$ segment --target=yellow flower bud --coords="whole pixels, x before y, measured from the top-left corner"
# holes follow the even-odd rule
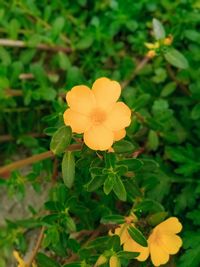
[[[103,255],[100,255],[96,262],[94,266],[95,267],[105,264],[107,262],[107,258]]]
[[[121,265],[120,261],[116,255],[115,255],[111,256],[111,257],[109,261],[109,266],[112,267],[120,267]]]
[[[173,36],[170,35],[163,40],[163,44],[168,46],[172,44],[173,40]]]
[[[148,51],[148,53],[146,55],[146,57],[151,59],[152,58],[156,56],[156,52],[153,50],[152,50]]]

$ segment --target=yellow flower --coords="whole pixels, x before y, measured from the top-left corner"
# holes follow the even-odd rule
[[[135,252],[141,253],[135,258],[139,261],[144,261],[148,258],[149,254],[149,250],[148,247],[144,247],[139,244],[132,239],[128,232],[128,228],[131,226],[135,227],[134,226],[134,223],[131,223],[130,220],[131,216],[129,217],[127,217],[127,223],[119,225],[119,227],[115,229],[115,230],[114,234],[118,235],[120,238],[120,242],[123,247],[124,251]],[[135,221],[135,218],[133,218],[133,221]]]
[[[115,255],[111,256],[111,257],[109,261],[109,267],[120,267],[121,265],[120,261],[116,255]]]
[[[151,234],[148,239],[149,250],[151,257],[152,263],[153,261],[154,266],[159,266],[168,262],[169,258],[169,255],[172,255],[177,253],[182,245],[182,241],[180,237],[175,234],[179,233],[182,229],[182,225],[181,224],[176,217],[171,217],[161,223],[154,228]]]
[[[27,267],[27,265],[23,259],[22,259],[17,251],[13,251],[13,255],[17,261],[19,263],[17,267]]]
[[[132,239],[128,232],[128,226],[134,226],[134,224],[126,223],[121,225],[115,229],[115,234],[120,236],[120,241],[123,246],[124,251],[134,252],[138,252],[141,254],[135,258],[139,261],[145,261],[148,257],[150,253],[152,263],[155,266],[159,266],[168,262],[169,256],[177,253],[182,245],[182,241],[180,237],[175,234],[180,232],[182,228],[181,224],[176,217],[171,217],[161,223],[154,228],[148,239],[148,247],[144,247],[139,244]]]
[[[102,254],[103,255],[100,255],[95,264],[94,267],[96,267],[100,266],[104,264],[109,260]]]
[[[156,43],[145,43],[145,46],[149,49],[156,49],[160,47],[160,43],[158,42],[154,42]]]
[[[163,40],[163,44],[168,46],[172,44],[173,40],[173,37],[174,36],[170,35]]]
[[[156,52],[153,50],[149,50],[146,55],[146,57],[151,59],[152,58],[156,56]]]
[[[129,126],[131,119],[131,112],[127,105],[122,102],[117,102],[121,93],[121,88],[119,83],[103,77],[96,80],[92,86],[92,90],[88,87],[83,85],[75,86],[67,93],[66,98],[69,108],[64,113],[64,120],[65,124],[71,126],[73,132],[83,134],[84,141],[87,146],[94,150],[107,150],[112,146],[113,142],[122,139],[126,134],[125,127]]]

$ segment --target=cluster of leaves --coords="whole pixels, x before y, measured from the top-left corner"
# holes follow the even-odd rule
[[[1,190],[20,201],[26,194],[27,185],[34,188],[36,196],[43,193],[43,187],[47,182],[49,193],[44,205],[38,210],[33,206],[28,207],[29,212],[24,220],[6,219],[5,224],[0,226],[0,267],[9,266],[10,250],[16,249],[24,255],[30,250],[30,233],[36,234],[38,227],[46,228],[41,248],[36,257],[37,267],[82,266],[93,266],[99,256],[103,254],[108,258],[115,254],[120,259],[122,266],[138,266],[134,259],[137,254],[123,252],[117,236],[108,236],[108,230],[113,228],[113,224],[122,223],[132,210],[147,227],[154,225],[164,218],[167,214],[177,216],[183,224],[183,248],[180,254],[174,259],[179,267],[198,267],[200,263],[200,244],[197,230],[200,224],[200,209],[199,202],[200,184],[198,177],[200,170],[199,152],[200,154],[200,83],[197,78],[200,74],[199,62],[200,58],[200,35],[198,31],[200,24],[200,5],[198,0],[182,1],[116,0],[92,1],[88,0],[68,1],[11,1],[0,1],[0,87],[0,159],[2,165],[12,162],[18,154],[22,158],[44,152],[50,149],[56,156],[54,160],[48,159],[34,163],[27,172],[15,171],[3,175],[0,180]],[[91,85],[95,78],[105,76],[125,83],[126,87],[122,92],[122,100],[133,110],[132,121],[125,140],[118,142],[114,145],[115,153],[94,152],[83,146],[77,151],[66,151],[68,144],[79,145],[80,135],[72,135],[70,129],[64,126],[62,114],[67,107],[62,95],[74,85],[81,84]],[[162,46],[156,50],[156,57],[148,61],[139,72],[137,68],[147,52],[146,42],[161,42],[169,35],[173,36],[172,46]],[[145,244],[145,237],[138,231],[131,230],[130,235],[139,242]],[[13,47],[5,47],[11,39]],[[74,260],[69,264],[68,260],[75,255]],[[18,43],[23,40],[23,47]]]

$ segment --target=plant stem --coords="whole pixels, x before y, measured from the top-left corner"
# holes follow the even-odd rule
[[[122,88],[125,88],[135,77],[146,65],[148,63],[149,59],[148,57],[144,57],[138,64],[134,70],[132,74],[129,78],[130,79],[128,79],[121,83]]]
[[[32,264],[39,249],[41,244],[44,237],[44,235],[45,227],[44,226],[42,227],[40,232],[35,246],[32,253],[30,258],[27,264],[26,263],[26,267],[31,267]]]
[[[24,166],[35,163],[36,162],[50,158],[53,158],[55,155],[50,151],[46,151],[48,152],[39,153],[41,154],[34,155],[25,159],[20,160],[10,164],[6,165],[2,167],[0,167],[0,175],[8,173],[17,169],[23,168]],[[69,146],[68,146],[67,150],[72,151],[76,151],[81,149],[82,145],[83,144],[73,144]]]
[[[29,46],[24,42],[20,40],[3,39],[0,39],[0,46],[13,47],[25,48]],[[67,53],[70,53],[71,51],[72,50],[68,47],[58,46],[52,46],[44,44],[38,44],[35,48],[42,50],[51,51],[57,52],[60,51]]]

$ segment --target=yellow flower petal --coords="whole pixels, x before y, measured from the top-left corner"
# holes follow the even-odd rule
[[[159,265],[164,264],[168,262],[169,258],[169,254],[162,249],[164,248],[160,247],[160,245],[156,242],[150,242],[149,244],[149,248],[152,262],[154,265],[155,266],[161,266]]]
[[[118,102],[113,105],[112,109],[109,113],[105,122],[105,124],[106,126],[114,131],[118,131],[130,125],[131,121],[131,111],[128,107],[127,105],[126,105],[122,102]]]
[[[158,229],[158,230],[163,232],[174,233],[174,234],[179,233],[182,229],[182,225],[176,217],[171,217],[169,218],[158,225],[153,229]]]
[[[102,125],[98,125],[100,126],[93,126],[89,131],[85,132],[84,133],[84,141],[86,145],[90,148],[94,150],[105,150],[109,149],[112,145],[114,140],[114,137],[113,132],[108,129]]]
[[[116,131],[114,133],[114,141],[118,141],[122,139],[126,136],[126,133],[125,129],[120,129],[122,130]]]
[[[101,107],[108,108],[114,103],[118,100],[121,93],[121,87],[119,83],[115,81],[113,81],[107,78],[103,77],[98,79],[93,83],[92,90],[95,96],[97,103],[97,105]]]
[[[174,234],[163,234],[161,237],[161,241],[163,248],[167,253],[172,254],[172,255],[177,253],[182,245],[182,241],[180,237]]]
[[[79,85],[72,88],[72,90],[67,93],[66,98],[68,104],[70,108],[74,111],[79,112],[86,115],[90,113],[93,108],[95,108],[96,104],[95,98],[93,92],[88,87],[83,85]]]
[[[70,126],[71,127],[73,132],[79,133],[79,134],[84,132],[88,130],[92,125],[91,121],[88,116],[82,114],[77,112],[70,109],[67,109],[64,113],[63,115],[64,121],[65,124]]]
[[[13,251],[13,255],[19,264],[18,263],[18,267],[26,267],[27,265],[25,262],[20,256],[18,252],[19,251]]]
[[[100,266],[104,264],[108,261],[106,257],[102,254],[103,255],[100,255],[95,264],[94,267]]]
[[[117,256],[115,255],[111,256],[111,257],[109,261],[109,267],[120,267],[121,265],[119,260]]]
[[[149,249],[148,247],[144,247],[139,244],[132,239],[130,237],[129,239],[126,243],[125,241],[123,248],[124,248],[124,251],[134,252],[138,252],[141,254],[135,258],[139,261],[144,261],[148,258],[149,254]]]
[[[122,224],[120,225],[115,230],[115,234],[119,236],[120,238],[120,243],[123,244],[129,240],[130,238],[130,236],[127,229],[128,225],[126,224]]]

